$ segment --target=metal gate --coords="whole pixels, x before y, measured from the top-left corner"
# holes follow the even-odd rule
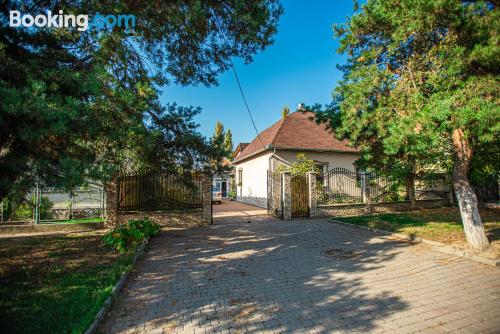
[[[167,211],[179,209],[194,209],[203,207],[202,197],[202,189],[203,177],[196,175],[188,175],[186,176],[174,174],[151,174],[147,175],[138,175],[120,176],[118,179],[118,211],[137,211],[148,210]]]
[[[282,178],[280,173],[274,173],[268,170],[268,181],[267,185],[268,189],[268,198],[267,196],[268,204],[268,214],[275,216],[279,218],[283,218],[282,201]]]
[[[291,177],[291,210],[292,218],[301,217],[309,217],[308,196],[308,190],[307,177],[298,175]]]

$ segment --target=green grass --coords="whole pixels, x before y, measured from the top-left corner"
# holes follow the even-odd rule
[[[348,223],[387,231],[400,233],[415,237],[433,240],[449,244],[461,244],[465,243],[465,237],[461,221],[460,214],[457,208],[443,208],[439,209],[430,209],[401,213],[392,213],[376,214],[364,216],[335,218],[338,220]],[[490,240],[495,247],[500,246],[500,215],[498,211],[490,210],[483,210],[481,213],[486,232]]]
[[[41,224],[69,224],[88,223],[102,222],[105,220],[102,218],[82,218],[78,219],[65,220],[49,221],[42,221]]]
[[[121,255],[103,246],[100,233],[92,232],[78,235],[43,236],[0,239],[0,319],[2,333],[83,333],[90,324],[104,301],[109,295],[114,285],[124,271],[130,268],[132,261],[132,252]]]

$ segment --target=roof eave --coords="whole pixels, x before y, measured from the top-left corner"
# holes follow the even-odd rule
[[[237,159],[232,162],[233,164],[237,164],[242,162],[243,161],[248,160],[248,159],[253,157],[259,154],[271,150],[267,148],[263,148],[259,150],[252,153],[248,155]]]
[[[287,147],[272,147],[272,149],[281,150],[307,151],[322,152],[342,153],[351,154],[359,154],[362,152],[358,151],[354,151],[339,149],[329,149],[313,148],[309,148]],[[264,148],[261,149],[248,155],[233,161],[232,164],[237,164],[249,159],[257,155],[266,151],[270,151],[270,149]]]
[[[274,147],[275,149],[280,150],[287,150],[306,151],[326,152],[344,153],[348,153],[359,154],[362,152],[358,150],[355,151],[342,149],[321,148],[310,148],[290,147]]]

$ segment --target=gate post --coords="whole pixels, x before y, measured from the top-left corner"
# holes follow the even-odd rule
[[[361,177],[361,186],[362,192],[363,202],[365,206],[366,213],[371,213],[370,189],[370,174],[366,172],[362,172]]]
[[[204,223],[208,224],[212,224],[212,176],[209,172],[203,173],[202,190],[202,195],[203,215],[202,219]]]
[[[291,194],[291,176],[290,172],[283,172],[282,175],[282,199],[283,203],[282,207],[283,213],[283,221],[287,221],[292,219],[292,208],[291,201],[292,203]]]
[[[307,174],[308,192],[308,201],[309,213],[309,217],[315,217],[318,215],[317,212],[317,173],[315,172],[308,172]]]
[[[107,182],[104,186],[105,198],[105,226],[108,228],[112,228],[117,227],[118,198],[118,188],[117,190],[118,184],[117,177],[113,176],[111,180]]]

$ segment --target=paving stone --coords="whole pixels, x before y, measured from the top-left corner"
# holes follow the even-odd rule
[[[152,240],[100,329],[101,333],[190,333],[402,333],[500,333],[500,270],[462,258],[436,252],[426,245],[413,245],[361,230],[329,223],[325,220],[296,220],[284,222],[264,217],[252,217],[252,224],[228,218],[216,220],[214,225],[173,232],[164,232]],[[354,251],[356,256],[344,256]]]

